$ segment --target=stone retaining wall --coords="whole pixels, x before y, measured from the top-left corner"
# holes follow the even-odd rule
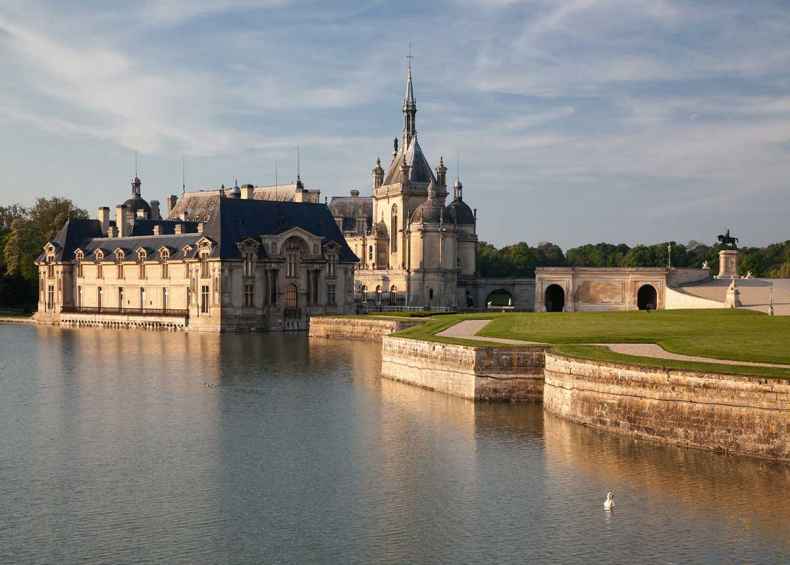
[[[545,380],[543,398],[545,410],[578,423],[635,437],[683,446],[776,459],[790,460],[790,382],[776,379],[667,370],[570,358],[548,352],[545,357]]]
[[[437,391],[473,400],[525,401],[540,401],[542,397],[544,347],[501,348],[462,346],[394,337],[385,337],[382,342],[382,376]]]
[[[423,322],[412,320],[400,320],[396,319],[390,320],[335,317],[327,316],[319,316],[310,318],[309,337],[350,339],[373,341],[381,341],[382,337]]]

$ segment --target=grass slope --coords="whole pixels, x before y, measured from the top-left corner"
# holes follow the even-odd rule
[[[525,313],[491,316],[492,322],[480,332],[480,336],[517,339],[555,344],[639,343],[657,343],[668,351],[680,354],[741,361],[790,364],[790,317],[770,317],[756,312],[741,310],[677,310],[652,312],[552,313]]]

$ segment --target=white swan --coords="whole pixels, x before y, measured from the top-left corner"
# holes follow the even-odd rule
[[[614,496],[613,492],[609,491],[606,496],[606,498],[604,502],[604,508],[606,511],[610,511],[614,509],[615,507]]]

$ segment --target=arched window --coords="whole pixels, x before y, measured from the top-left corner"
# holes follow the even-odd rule
[[[380,305],[381,301],[382,289],[380,285],[377,285],[375,290],[376,294],[376,303]]]
[[[390,289],[390,304],[393,305],[397,304],[397,287],[396,285],[392,285]]]
[[[391,251],[393,252],[397,252],[398,246],[397,244],[398,240],[398,209],[397,205],[393,205],[391,212],[391,222],[390,231]]]
[[[367,286],[365,285],[364,284],[361,288],[361,297],[363,302],[367,302]]]
[[[286,296],[286,307],[291,308],[296,308],[298,305],[298,291],[296,285],[292,284],[288,286]]]

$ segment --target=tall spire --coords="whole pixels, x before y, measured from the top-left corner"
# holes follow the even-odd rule
[[[411,43],[409,47],[407,78],[407,82],[402,111],[404,115],[403,150],[407,149],[411,141],[416,135],[416,115],[417,109],[413,91],[412,66]]]

